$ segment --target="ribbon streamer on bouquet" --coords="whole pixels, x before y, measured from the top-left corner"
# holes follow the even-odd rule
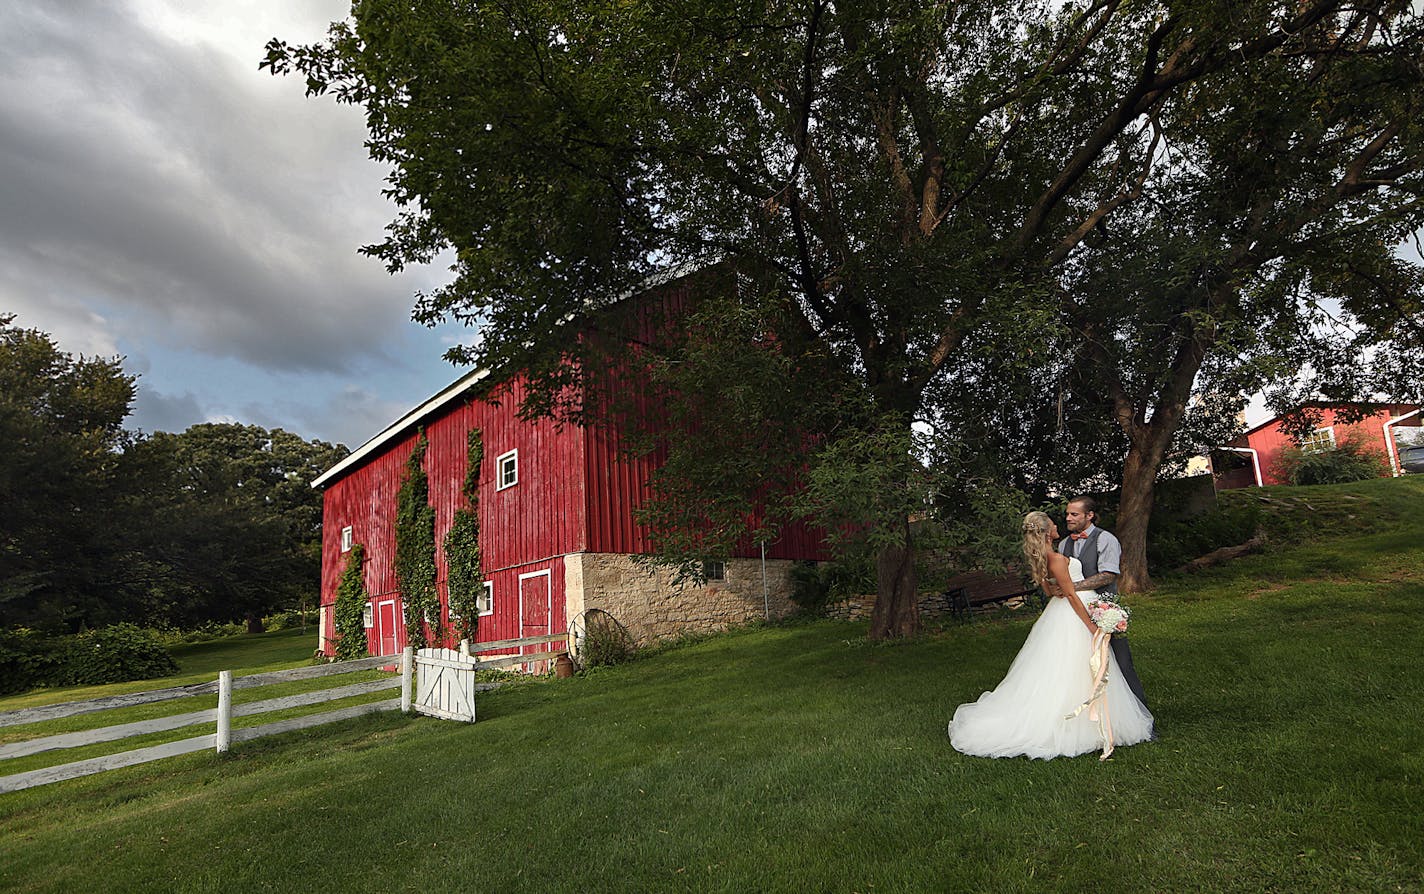
[[[1089,718],[1099,723],[1103,738],[1103,750],[1099,759],[1106,760],[1114,751],[1114,742],[1106,693],[1109,664],[1110,632],[1099,629],[1094,632],[1090,657],[1090,668],[1093,680],[1093,686],[1090,696],[1070,714],[1064,719],[1074,719],[1086,709],[1089,713]]]

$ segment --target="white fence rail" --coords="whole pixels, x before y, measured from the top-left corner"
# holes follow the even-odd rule
[[[239,677],[223,670],[215,681],[4,712],[0,712],[0,729],[86,714],[217,693],[218,707],[75,732],[56,734],[0,745],[0,761],[205,724],[216,724],[213,733],[0,777],[0,794],[207,749],[225,753],[233,743],[334,722],[374,712],[396,710],[470,722],[475,719],[475,693],[498,687],[498,683],[475,684],[474,671],[537,664],[567,653],[567,633],[462,645],[462,650],[423,650],[419,661],[409,647],[404,653]],[[233,691],[378,668],[398,660],[402,669],[399,677],[352,684],[238,705],[232,704]],[[232,719],[370,694],[400,687],[400,697],[233,730]],[[476,653],[544,645],[555,647],[530,653],[479,658]],[[417,662],[421,667],[419,692],[414,688]]]
[[[215,733],[0,777],[0,794],[210,748],[220,753],[227,751],[231,744],[289,731],[312,727],[374,712],[399,709],[409,713],[413,670],[412,649],[399,654],[234,678],[229,670],[221,672],[217,681],[0,713],[1,728],[217,692],[220,700],[217,708],[69,733],[41,737],[0,746],[0,760],[111,741],[207,723],[216,723]],[[297,694],[234,706],[231,697],[235,690],[354,672],[386,666],[400,659],[401,676]],[[377,701],[235,730],[231,726],[233,717],[255,715],[368,694],[400,686],[400,698]]]

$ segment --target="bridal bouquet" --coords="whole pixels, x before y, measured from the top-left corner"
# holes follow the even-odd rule
[[[1088,602],[1086,606],[1090,619],[1096,624],[1099,629],[1107,633],[1123,633],[1127,630],[1130,611],[1125,607],[1115,602],[1104,599],[1098,599]]]

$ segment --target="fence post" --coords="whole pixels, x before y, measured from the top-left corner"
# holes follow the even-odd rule
[[[411,713],[412,697],[413,691],[414,651],[413,647],[407,645],[402,652],[401,667],[402,682],[401,687],[401,711],[407,714]]]
[[[218,696],[217,727],[215,739],[215,748],[217,753],[224,753],[229,750],[231,739],[232,699],[232,671],[224,670],[219,673],[218,686]]]

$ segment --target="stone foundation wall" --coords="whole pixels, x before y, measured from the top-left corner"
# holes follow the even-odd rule
[[[876,598],[873,593],[848,599],[829,604],[824,611],[827,617],[843,620],[868,620],[871,615]],[[952,606],[947,594],[943,592],[925,592],[918,595],[918,608],[922,617],[939,617],[952,612]]]
[[[765,560],[767,599],[763,597],[762,563],[760,559],[727,559],[725,579],[699,586],[689,583],[674,586],[672,570],[640,567],[629,555],[585,553],[565,556],[565,585],[567,617],[571,620],[582,610],[597,608],[608,612],[628,629],[638,646],[687,634],[715,632],[765,617],[768,603],[772,619],[783,617],[792,611],[790,571],[794,563],[790,560]]]

